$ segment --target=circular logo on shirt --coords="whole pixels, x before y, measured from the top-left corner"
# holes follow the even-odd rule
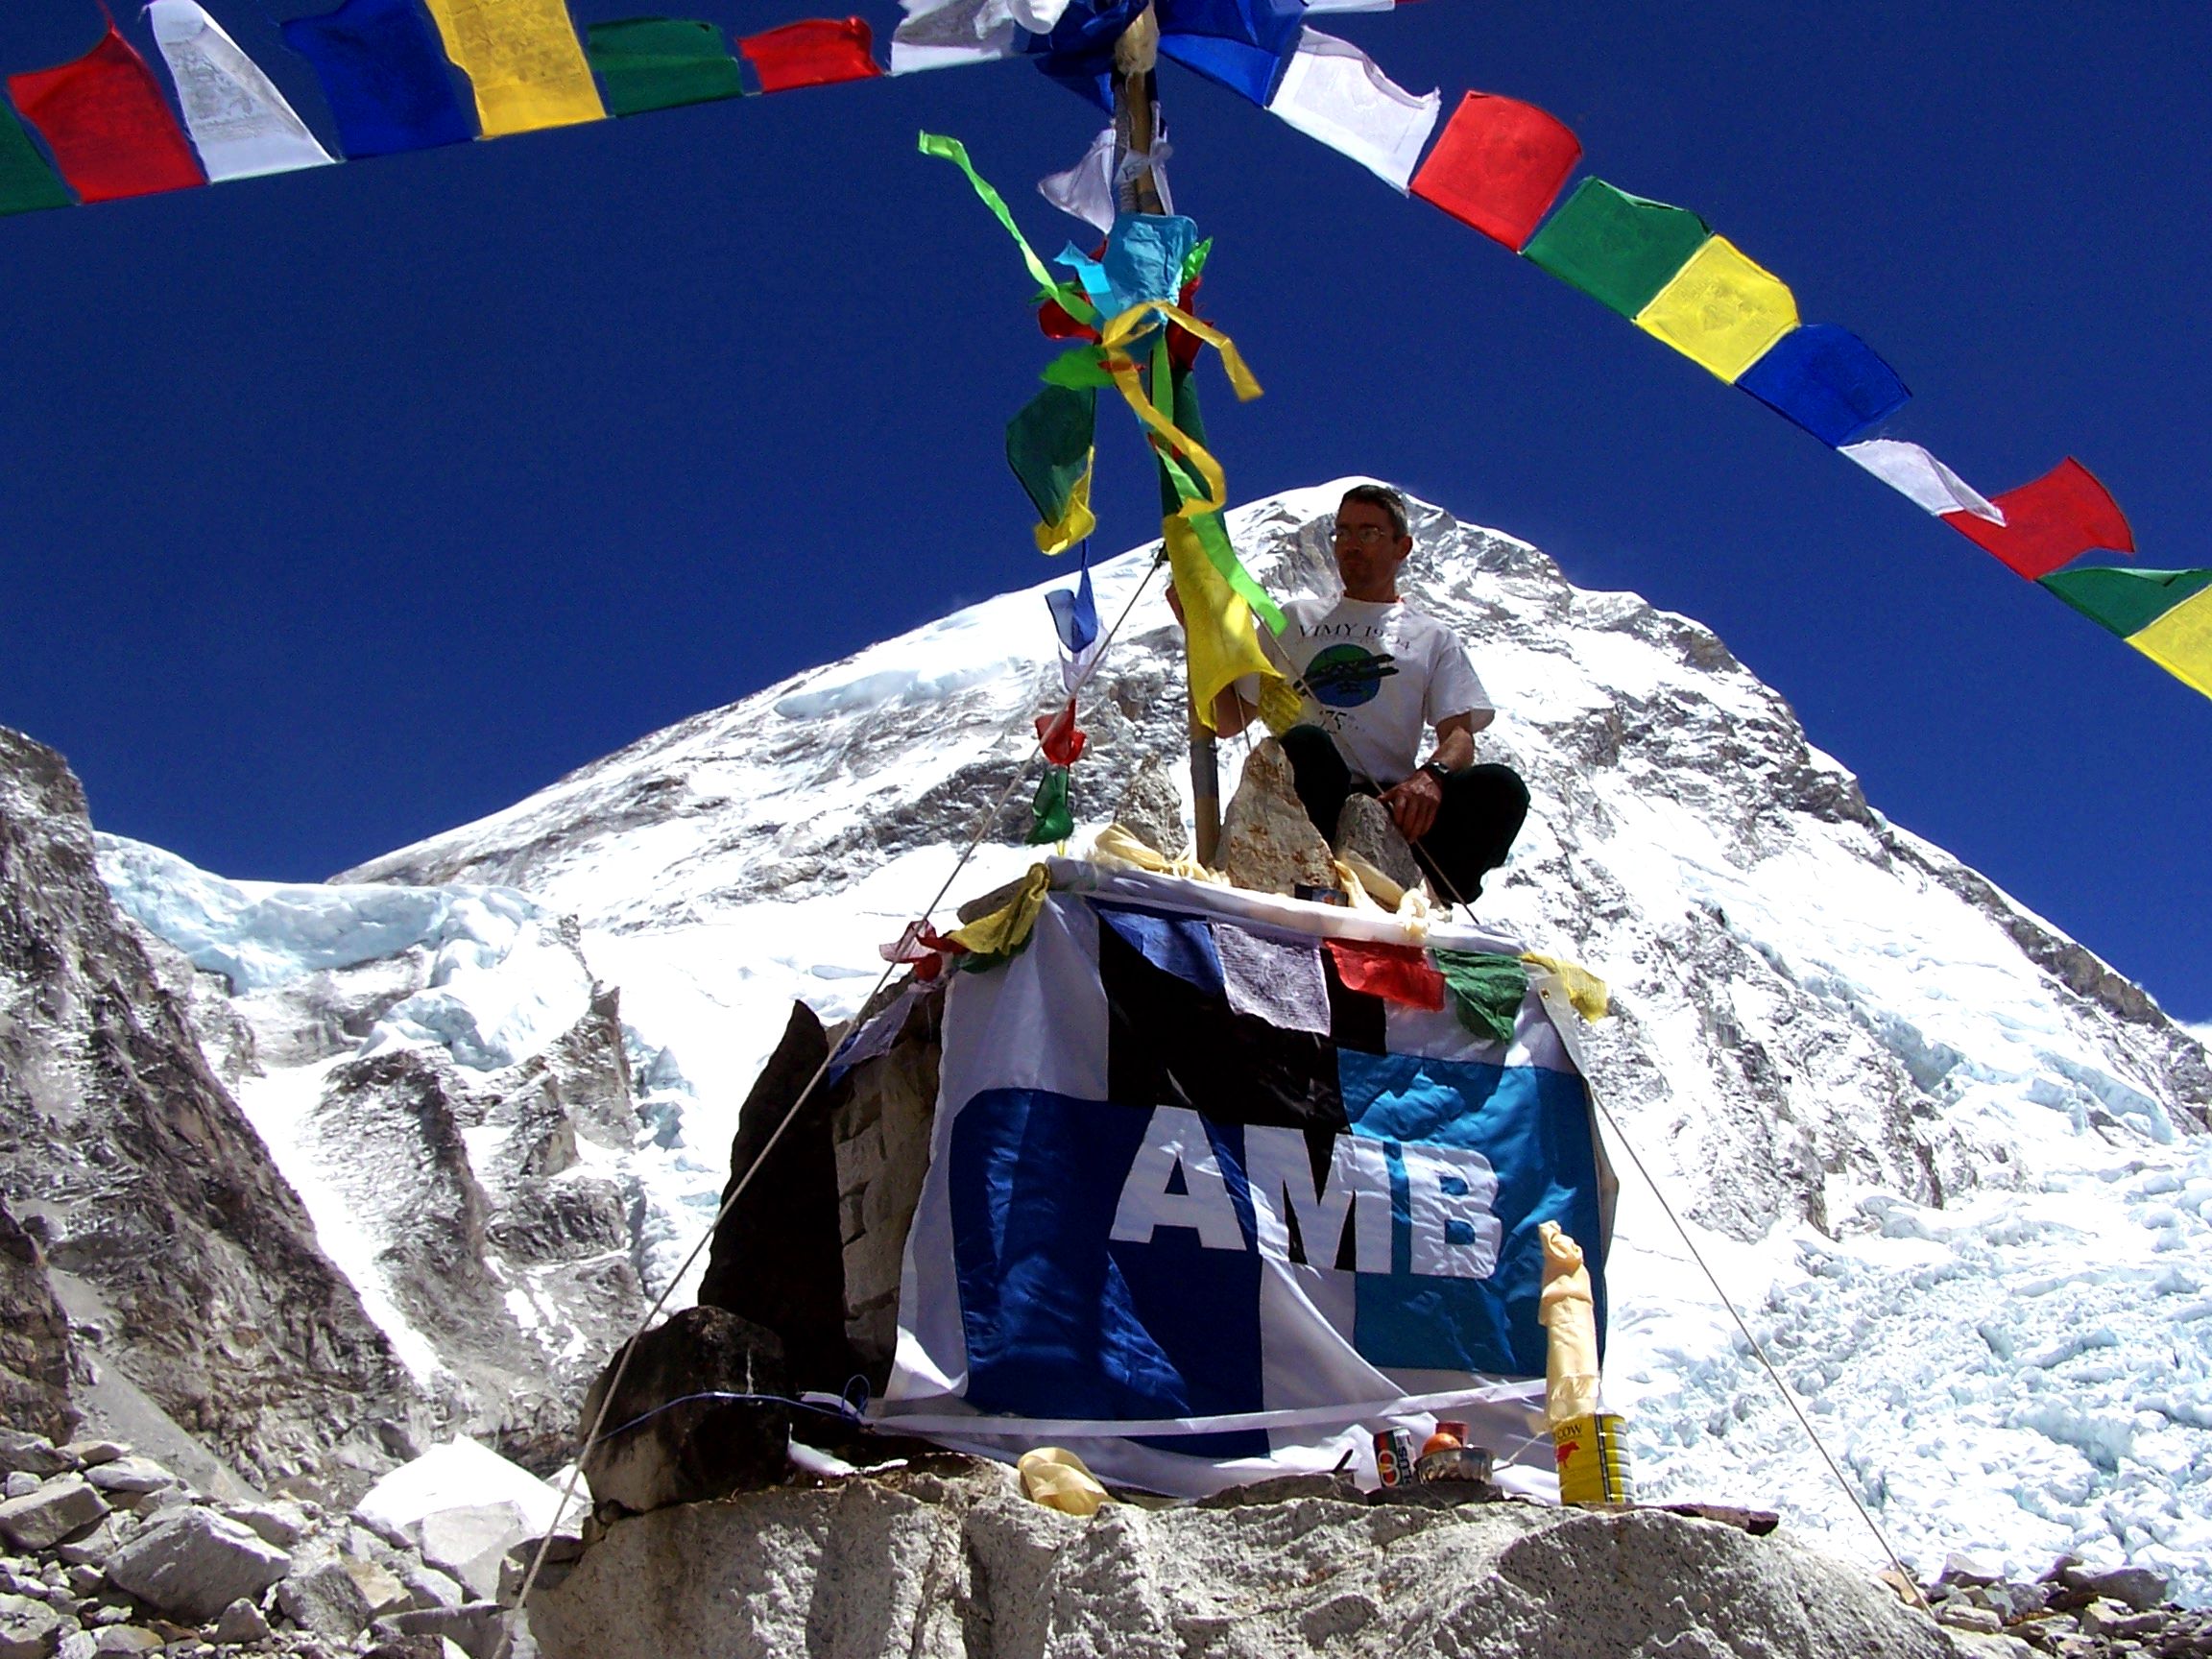
[[[1372,654],[1357,644],[1343,643],[1327,647],[1315,655],[1308,664],[1303,678],[1317,702],[1330,709],[1354,709],[1369,703],[1378,695],[1382,680],[1399,672],[1391,654]]]

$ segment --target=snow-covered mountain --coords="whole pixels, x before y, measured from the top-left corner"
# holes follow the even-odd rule
[[[2033,1573],[2058,1551],[2160,1567],[2194,1599],[2212,1599],[2212,1071],[2203,1044],[2102,962],[1940,851],[1888,823],[1710,631],[1626,594],[1579,591],[1527,544],[1420,507],[1408,595],[1463,633],[1502,715],[1479,746],[1528,778],[1533,816],[1481,913],[1609,980],[1618,1015],[1592,1034],[1594,1081],[1869,1504],[1916,1566],[1967,1548]],[[618,1325],[667,1281],[715,1208],[739,1104],[798,996],[830,1021],[853,1014],[883,971],[878,950],[939,888],[982,815],[1014,784],[954,902],[1023,869],[1033,718],[1062,695],[1048,613],[1035,590],[1006,595],[647,737],[493,816],[389,854],[317,889],[216,881],[155,850],[104,838],[100,867],[122,908],[228,983],[232,1037],[203,1019],[212,1056],[418,1383],[466,1419],[534,1361],[556,1395],[610,1346]],[[1768,1503],[1862,1556],[1875,1546],[1730,1326],[1645,1185],[1624,1167],[1608,1370],[1646,1492]],[[1095,829],[1144,759],[1182,765],[1180,653],[1149,548],[1097,568],[1101,614],[1131,611],[1083,705],[1092,747],[1074,773],[1078,819]],[[1278,594],[1334,586],[1324,526],[1341,485],[1260,501],[1231,518],[1247,564]],[[441,1260],[424,1214],[467,1242]],[[439,1306],[439,1271],[458,1272],[468,1293]]]

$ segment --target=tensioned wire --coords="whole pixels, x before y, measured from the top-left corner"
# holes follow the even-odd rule
[[[614,1370],[563,1491],[555,1521],[566,1514],[589,1455],[601,1441],[606,1423],[639,1339],[648,1331],[813,1093],[835,1059],[842,1044],[830,1050],[799,1092],[766,1142],[733,1187],[710,1222],[617,1355]],[[1042,754],[1042,737],[1033,742],[1029,757],[1013,771],[1003,790],[979,819],[953,867],[906,934],[927,925],[1027,774],[1028,761]],[[1139,578],[1126,604],[1068,695],[1076,698],[1095,676],[1114,641],[1166,558],[1166,545]],[[555,1536],[551,1529],[541,1540],[515,1601],[526,1619],[528,1599]],[[859,1006],[864,1012],[904,964],[891,960]]]

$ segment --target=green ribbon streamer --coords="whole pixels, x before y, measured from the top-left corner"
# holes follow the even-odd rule
[[[1042,373],[1041,377],[1046,383],[1078,391],[1108,387],[1114,384],[1113,376],[1104,367],[1097,348],[1085,346],[1070,350],[1053,359]]]
[[[1512,1041],[1517,1015],[1528,989],[1527,968],[1515,956],[1439,950],[1431,952],[1450,991],[1456,1015],[1462,1025],[1474,1034],[1499,1042]]]
[[[1015,241],[1030,273],[1044,289],[1079,322],[1095,322],[1098,314],[1077,284],[1058,282],[1022,234],[1001,194],[976,172],[962,142],[952,137],[922,132],[919,136],[920,153],[951,162],[963,172],[979,199]]]
[[[1027,845],[1045,845],[1064,841],[1072,835],[1075,827],[1070,801],[1070,775],[1067,766],[1047,766],[1032,805],[1033,825],[1026,838]]]

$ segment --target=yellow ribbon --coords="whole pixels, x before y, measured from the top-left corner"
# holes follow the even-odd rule
[[[1548,971],[1561,980],[1572,1005],[1584,1020],[1593,1022],[1602,1020],[1609,1014],[1609,992],[1605,983],[1580,965],[1558,958],[1533,952],[1522,954],[1520,960],[1526,964]]]
[[[1172,323],[1217,350],[1238,399],[1248,401],[1262,395],[1262,389],[1229,336],[1165,300],[1147,300],[1122,312],[1106,324],[1099,340],[1103,363],[1132,411],[1143,425],[1189,463],[1206,486],[1207,495],[1188,498],[1179,505],[1177,517],[1188,518],[1226,510],[1228,501],[1225,470],[1205,447],[1185,432],[1146,396],[1127,347],[1156,320]]]

